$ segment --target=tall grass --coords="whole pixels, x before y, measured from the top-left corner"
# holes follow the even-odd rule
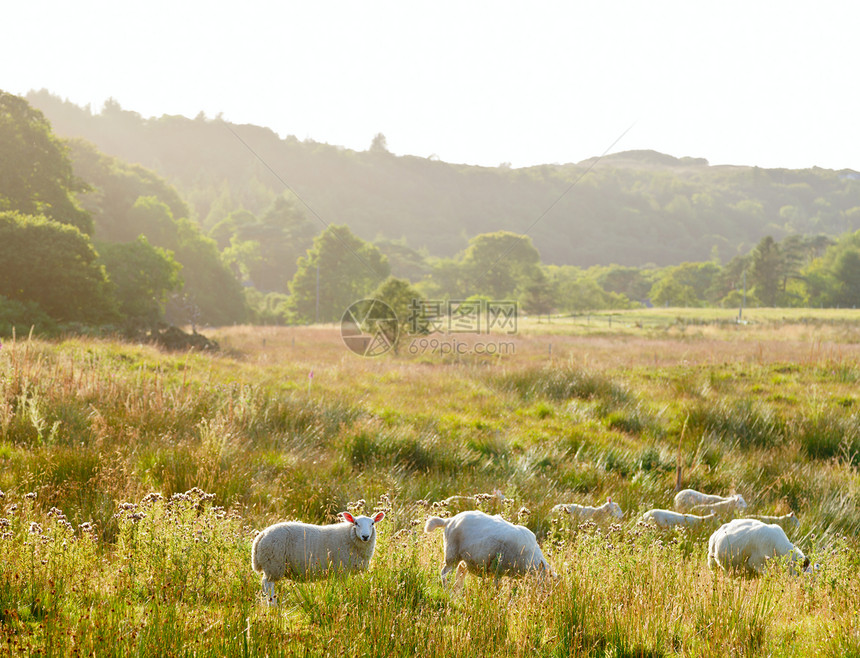
[[[0,654],[193,655],[612,655],[845,655],[860,645],[855,601],[860,600],[857,414],[852,374],[860,370],[849,355],[793,347],[804,359],[785,363],[783,345],[749,347],[750,361],[722,361],[710,338],[576,339],[570,345],[593,356],[565,354],[565,338],[555,334],[551,359],[537,334],[521,338],[522,352],[494,363],[410,361],[406,356],[364,361],[331,347],[328,330],[266,330],[265,337],[241,327],[217,338],[230,349],[219,355],[164,354],[151,347],[92,340],[6,342],[0,354]],[[751,582],[709,573],[705,557],[707,535],[661,534],[634,521],[645,508],[671,506],[679,444],[684,485],[721,493],[740,491],[757,513],[797,512],[802,526],[793,539],[823,567],[813,578],[793,579],[780,571]],[[326,523],[360,498],[388,508],[371,572],[306,585],[279,584],[284,606],[272,612],[261,605],[257,576],[250,571],[249,550],[255,530],[282,518]],[[534,529],[560,578],[553,582],[468,580],[462,593],[443,589],[438,580],[442,538],[419,532],[436,500],[493,491],[503,492],[504,502],[484,507]],[[601,503],[608,495],[624,507],[626,518],[612,527],[553,525],[549,509],[558,502]],[[685,364],[659,365],[668,344],[685,355]]]

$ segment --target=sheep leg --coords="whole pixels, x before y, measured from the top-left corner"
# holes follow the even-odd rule
[[[461,561],[457,566],[457,575],[455,583],[455,589],[458,590],[462,589],[467,571],[466,565]]]
[[[443,584],[447,584],[447,577],[450,572],[456,565],[455,563],[448,563],[446,562],[442,569],[440,573]]]
[[[266,599],[268,607],[277,606],[277,599],[275,595],[275,589],[274,582],[270,581],[265,575],[262,578],[262,588]]]

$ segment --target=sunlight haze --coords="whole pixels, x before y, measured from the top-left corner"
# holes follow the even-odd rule
[[[108,97],[145,117],[172,114],[213,117],[268,127],[279,133],[365,151],[376,133],[384,133],[391,152],[486,166],[576,162],[605,152],[627,129],[633,126],[610,150],[651,149],[677,156],[705,157],[713,164],[860,169],[860,96],[856,88],[858,6],[853,3],[515,2],[423,3],[383,2],[260,2],[223,4],[157,1],[130,5],[86,0],[79,3],[9,3],[2,11],[5,35],[0,44],[0,88],[16,94],[42,89],[98,112]]]

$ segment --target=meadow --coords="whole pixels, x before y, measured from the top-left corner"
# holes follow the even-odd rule
[[[216,354],[164,352],[153,346],[79,337],[53,341],[21,337],[3,341],[0,356],[0,655],[317,656],[591,656],[860,655],[860,391],[860,312],[750,309],[738,325],[735,311],[651,309],[574,318],[521,319],[516,335],[456,336],[465,349],[401,349],[377,358],[361,358],[344,348],[337,327],[232,327],[206,332],[222,346]],[[820,568],[812,575],[792,577],[779,568],[758,579],[736,578],[707,569],[707,531],[665,533],[636,522],[643,510],[671,506],[679,464],[685,488],[743,495],[754,514],[797,513],[802,525],[790,537]],[[386,510],[370,572],[311,583],[278,583],[281,605],[270,610],[262,602],[259,579],[250,569],[250,545],[256,531],[280,519],[327,523],[344,511]],[[438,500],[499,490],[505,503],[476,503],[534,530],[559,579],[467,579],[462,592],[441,586],[442,537],[421,532],[428,514],[454,514]],[[559,501],[598,505],[610,496],[627,512],[619,524],[575,526],[552,519],[550,509]],[[475,350],[477,343],[511,344],[505,351]]]

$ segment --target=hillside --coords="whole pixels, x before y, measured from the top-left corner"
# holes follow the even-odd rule
[[[28,101],[45,113],[58,136],[86,138],[107,154],[154,169],[177,188],[206,232],[239,207],[259,214],[286,185],[305,201],[320,224],[346,224],[363,239],[402,239],[413,249],[425,248],[432,256],[452,256],[464,248],[470,236],[505,229],[531,235],[544,263],[583,266],[612,263],[636,266],[651,263],[661,266],[720,257],[724,262],[752,247],[767,234],[779,240],[792,233],[836,235],[860,228],[860,184],[855,173],[818,169],[798,170],[711,166],[702,158],[679,158],[651,151],[631,151],[571,164],[512,169],[458,165],[412,156],[396,156],[380,148],[360,152],[288,136],[283,139],[265,127],[229,124],[220,119],[176,117],[145,118],[110,102],[97,114],[41,91],[28,94]]]

